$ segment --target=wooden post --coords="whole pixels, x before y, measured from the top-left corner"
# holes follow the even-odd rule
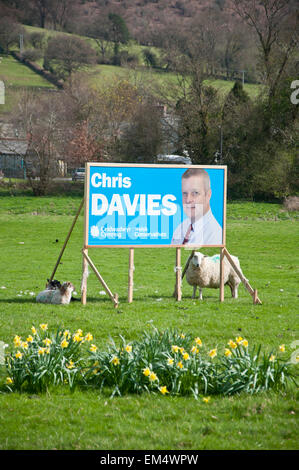
[[[49,281],[52,281],[56,272],[57,268],[59,264],[65,249],[74,227],[83,206],[84,200],[83,198],[76,214],[70,229],[67,235],[66,239],[62,248],[55,266],[50,278]]]
[[[89,257],[87,253],[87,249],[83,249],[82,252],[84,257],[93,270],[99,280],[103,286],[106,292],[109,296],[114,304],[114,307],[117,308],[118,306],[118,296],[116,293],[114,296],[106,283],[103,278],[98,271],[96,267],[92,261]]]
[[[133,299],[133,285],[134,265],[134,248],[130,248],[129,251],[129,262],[128,281],[128,302],[131,303],[132,303]]]
[[[221,303],[222,302],[224,301],[224,248],[221,248],[220,253],[220,295],[219,299]]]
[[[252,288],[248,281],[241,272],[234,262],[232,258],[226,248],[224,248],[224,253],[226,257],[237,274],[247,290],[249,292],[253,299],[253,303],[256,304],[262,304],[261,300],[259,299],[257,295],[257,291]]]
[[[182,291],[181,287],[182,283],[182,279],[181,270],[182,270],[181,265],[181,250],[180,248],[176,248],[176,287],[175,291],[176,295],[176,299],[177,301],[181,301],[182,297]]]
[[[87,249],[83,249],[82,251],[83,255],[82,266],[82,273],[81,292],[81,303],[86,306],[87,288],[88,266],[87,260],[84,254],[88,255],[88,251]]]

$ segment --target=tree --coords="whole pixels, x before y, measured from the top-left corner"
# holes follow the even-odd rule
[[[8,53],[9,49],[12,45],[20,44],[19,43],[20,34],[24,34],[25,32],[24,28],[18,23],[8,17],[3,17],[0,21],[0,48],[3,52]]]
[[[119,46],[122,42],[122,44],[127,44],[130,38],[130,34],[126,24],[123,18],[120,16],[114,13],[109,13],[108,17],[110,26],[109,35],[111,39],[114,43],[114,51],[115,55],[117,55],[119,51]]]
[[[74,36],[58,35],[49,40],[45,55],[45,59],[50,67],[54,68],[56,73],[59,77],[64,79],[70,76],[73,72],[77,71],[86,65],[95,63],[96,57],[94,49],[81,39]]]
[[[298,33],[297,16],[294,2],[289,0],[262,0],[258,2],[255,0],[233,0],[235,10],[245,23],[247,23],[254,31],[258,40],[259,46],[259,54],[261,70],[264,77],[265,82],[268,87],[268,97],[270,102],[274,98],[289,61],[295,50],[298,43]]]

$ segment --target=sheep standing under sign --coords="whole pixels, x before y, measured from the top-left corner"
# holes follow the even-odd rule
[[[197,286],[199,289],[199,297],[202,301],[202,288],[220,288],[220,255],[215,255],[211,257],[206,256],[199,252],[194,252],[193,257],[189,260],[189,264],[186,270],[186,279],[189,284],[193,286],[193,293],[192,298],[196,297]],[[241,280],[231,265],[225,257],[224,260],[224,285],[229,285],[233,299],[238,297],[238,287],[241,281]],[[237,257],[231,256],[234,262],[243,275],[239,261]]]

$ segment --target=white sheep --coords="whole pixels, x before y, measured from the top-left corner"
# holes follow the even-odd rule
[[[197,286],[199,289],[199,297],[202,301],[202,288],[220,288],[220,255],[215,255],[211,257],[206,256],[199,252],[194,252],[186,270],[186,279],[189,284],[193,286],[193,293],[192,298],[195,298]],[[238,287],[241,281],[241,280],[229,262],[225,257],[224,260],[224,285],[229,285],[233,299],[238,297]],[[238,258],[234,256],[230,256],[240,271],[243,276]]]
[[[64,282],[60,288],[47,288],[39,293],[36,298],[36,302],[40,303],[59,304],[69,304],[71,299],[72,293],[75,289],[74,285],[70,282]]]

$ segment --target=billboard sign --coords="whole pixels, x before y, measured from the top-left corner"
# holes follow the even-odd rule
[[[121,164],[87,163],[85,181],[85,247],[180,247],[225,246],[226,204],[226,167],[222,166]]]

